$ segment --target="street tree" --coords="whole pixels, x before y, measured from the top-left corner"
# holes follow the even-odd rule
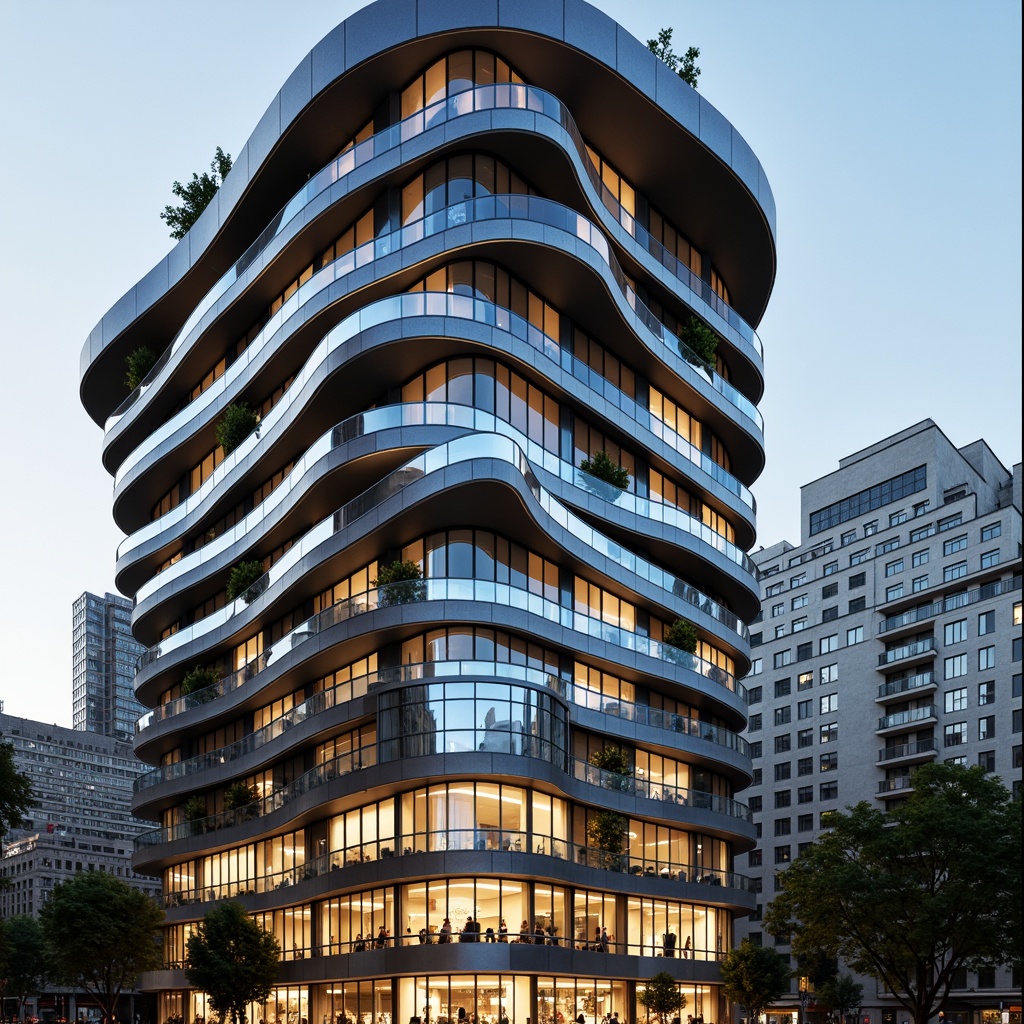
[[[192,180],[183,184],[177,180],[173,182],[171,191],[175,196],[183,201],[181,206],[166,206],[160,216],[171,229],[170,236],[177,240],[182,238],[210,203],[232,166],[232,158],[218,146],[213,160],[210,165],[210,173],[204,172],[201,176],[193,172]]]
[[[40,992],[46,977],[45,951],[41,927],[37,919],[28,915],[17,915],[4,921],[6,937],[6,955],[2,963],[2,971],[5,982],[4,995],[18,1000],[17,1018],[23,1020],[25,1016],[24,1008],[28,998]]]
[[[106,1020],[113,1020],[122,991],[134,988],[139,974],[162,966],[160,928],[164,914],[156,901],[122,880],[99,870],[79,873],[56,885],[49,900],[41,908],[40,919],[52,981],[85,990],[96,1000]]]
[[[0,843],[8,832],[22,823],[24,812],[32,805],[32,789],[28,778],[22,773],[18,771],[14,761],[14,748],[10,742],[0,742]]]
[[[700,55],[700,48],[693,46],[689,47],[683,55],[676,54],[671,45],[673,29],[669,28],[664,28],[659,30],[657,39],[648,40],[647,45],[649,50],[665,63],[683,79],[688,84],[696,90],[698,86],[697,80],[702,72],[696,63]]]
[[[824,1007],[842,1024],[846,1024],[848,1015],[860,1008],[863,997],[863,987],[849,973],[836,977],[830,978],[817,988],[815,998],[817,1004]]]
[[[773,948],[754,945],[745,938],[740,946],[729,951],[722,960],[721,971],[726,996],[743,1007],[750,1024],[755,1024],[762,1011],[788,991],[791,972],[788,962]]]
[[[886,812],[863,802],[829,818],[829,829],[781,875],[781,889],[765,916],[766,929],[775,936],[791,937],[793,952],[798,956],[820,951],[840,958],[854,971],[884,983],[917,1024],[924,1024],[943,1006],[958,971],[983,969],[1020,961],[1021,940],[1021,809],[1000,781],[979,768],[932,763],[917,769],[908,801]]]
[[[662,971],[657,973],[650,978],[643,989],[637,991],[637,1000],[647,1011],[649,1016],[653,1016],[659,1024],[669,1024],[686,1006],[686,997],[679,987],[677,980],[670,973]]]
[[[248,1004],[265,1002],[273,987],[280,967],[280,947],[275,937],[260,927],[248,914],[242,905],[234,901],[225,901],[209,911],[188,938],[185,974],[190,984],[207,994],[210,1006],[222,1022],[229,1014],[232,1024],[246,1024]]]

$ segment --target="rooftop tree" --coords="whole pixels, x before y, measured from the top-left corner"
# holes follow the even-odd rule
[[[171,229],[170,236],[177,240],[182,239],[212,200],[232,166],[232,158],[218,146],[213,160],[210,165],[210,173],[205,172],[201,175],[193,173],[191,181],[184,184],[174,180],[171,191],[175,196],[183,201],[180,206],[166,206],[160,216]]]

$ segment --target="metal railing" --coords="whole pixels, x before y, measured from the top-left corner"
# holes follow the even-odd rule
[[[935,704],[925,706],[891,714],[879,719],[878,729],[880,730],[918,723],[926,720],[935,718],[937,714]]]
[[[938,601],[910,609],[898,615],[890,616],[879,623],[877,632],[882,633],[931,618],[935,616],[1021,589],[1022,577],[1018,575],[1011,578],[987,584],[971,591],[950,595]]]
[[[935,672],[930,671],[896,680],[888,681],[880,685],[878,691],[878,698],[889,697],[936,684]]]
[[[463,830],[444,830],[414,833],[336,849],[284,870],[250,878],[184,888],[165,893],[162,902],[165,907],[204,903],[271,892],[327,875],[344,884],[345,869],[361,864],[395,858],[416,857],[435,852],[485,852],[540,856],[593,868],[680,883],[687,882],[752,892],[751,878],[738,873],[706,866],[606,851],[541,834],[505,829],[478,828]],[[411,866],[395,872],[402,876],[413,870]]]
[[[936,652],[936,646],[934,637],[929,637],[886,651],[878,656],[878,666],[884,666],[908,658],[915,657]]]

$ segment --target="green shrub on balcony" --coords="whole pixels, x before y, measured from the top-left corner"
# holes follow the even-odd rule
[[[595,856],[591,859],[594,865],[614,870],[621,870],[623,849],[628,828],[628,820],[622,815],[612,811],[603,810],[592,814],[587,821],[586,832],[588,846]]]
[[[703,366],[712,372],[715,368],[718,337],[716,333],[701,320],[694,315],[685,324],[681,325],[678,337],[680,355],[688,362]]]
[[[241,781],[236,781],[227,788],[224,795],[224,806],[226,811],[239,811],[242,820],[252,820],[259,815],[258,802],[260,798],[257,789]]]
[[[696,627],[686,620],[681,618],[675,620],[664,632],[664,643],[692,655],[696,652],[698,640],[698,633]]]
[[[129,392],[134,391],[143,381],[156,362],[156,355],[146,346],[140,346],[127,355],[125,359],[126,371],[124,382]]]
[[[248,604],[262,593],[265,588],[265,580],[264,585],[256,588],[255,584],[262,579],[265,573],[263,562],[259,560],[254,559],[241,561],[231,569],[228,579],[226,589],[227,600],[232,601],[241,596]]]
[[[627,752],[616,745],[592,752],[589,759],[591,765],[609,774],[607,778],[602,779],[602,784],[607,788],[623,791],[629,791],[631,787],[632,770]]]
[[[197,665],[186,673],[182,680],[181,687],[182,696],[191,696],[195,702],[204,703],[214,699],[216,695],[212,688],[219,681],[220,676],[217,670]]]
[[[256,428],[259,422],[259,415],[245,403],[240,401],[229,405],[225,410],[223,416],[216,426],[215,431],[216,440],[223,450],[225,457],[241,444]]]
[[[183,809],[184,820],[190,824],[190,831],[192,835],[202,834],[205,830],[205,820],[208,816],[207,806],[204,798],[198,795],[192,795],[186,802]]]
[[[377,577],[371,581],[371,585],[378,588],[378,606],[385,607],[426,599],[426,589],[421,567],[411,560],[395,560],[387,566],[379,569]]]
[[[581,471],[616,487],[621,490],[625,490],[629,485],[630,476],[627,469],[614,462],[606,452],[602,450],[593,454],[591,458],[582,460],[579,467]]]

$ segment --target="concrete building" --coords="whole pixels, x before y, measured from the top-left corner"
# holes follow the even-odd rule
[[[271,1023],[473,1021],[637,1020],[637,985],[662,968],[676,975],[696,1016],[727,1019],[718,961],[755,900],[735,861],[755,844],[748,807],[735,797],[750,781],[743,684],[750,663],[746,622],[757,613],[752,485],[763,467],[761,345],[755,332],[775,279],[774,203],[759,162],[726,118],[620,27],[580,0],[465,5],[440,0],[381,0],[338,25],[285,82],[208,209],[172,252],[104,316],[83,350],[81,399],[104,432],[103,464],[114,477],[114,516],[128,536],[119,553],[116,586],[134,599],[133,632],[148,648],[134,686],[146,707],[135,750],[153,769],[138,781],[134,808],[157,826],[138,840],[135,869],[163,873],[166,969],[143,980],[160,997],[158,1020],[208,1016],[180,967],[192,924],[217,900],[237,897],[280,941],[284,963],[269,1002],[251,1013]],[[124,358],[145,344],[158,358],[140,389],[124,395]],[[621,487],[580,468],[606,462]],[[229,418],[244,427],[234,437],[215,433]]]
[[[10,884],[0,887],[0,919],[22,914],[37,916],[56,885],[80,871],[104,871],[155,897],[160,895],[160,879],[137,873],[132,866],[133,840],[147,825],[131,815],[132,783],[144,769],[127,742],[0,713],[0,739],[12,746],[15,769],[29,778],[35,799],[22,827],[10,831],[0,853],[0,877]],[[47,1020],[97,1015],[98,1009],[92,1000],[70,989],[48,988],[28,1001],[25,1014]],[[136,1003],[133,994],[125,993],[125,1009],[132,1005],[152,1020],[152,1008],[146,998]],[[6,1007],[13,1012],[11,1000]]]
[[[783,540],[754,554],[761,578],[762,616],[752,630],[753,664],[746,682],[754,782],[748,797],[760,836],[758,848],[740,859],[759,889],[757,910],[737,931],[759,943],[773,940],[761,930],[762,909],[771,902],[777,874],[819,835],[828,813],[865,800],[884,807],[904,799],[912,789],[915,767],[936,760],[983,766],[1019,793],[1021,774],[1021,465],[1008,472],[983,440],[958,449],[929,419],[840,460],[838,470],[801,488],[801,540],[797,547]],[[945,1017],[966,1024],[998,1024],[1002,1008],[1014,1002],[1019,1022],[1020,980],[1006,971],[971,973],[960,978]],[[873,1024],[892,1024],[905,1016],[875,983],[861,978],[866,990],[861,1018]],[[791,1001],[777,1015],[788,1022],[797,1005]]]
[[[131,634],[131,602],[120,596],[106,594],[102,597],[86,592],[73,603],[73,727],[77,730],[92,732],[130,742],[134,736],[134,726],[144,709],[135,698],[133,684],[138,659],[145,649]]]
[[[131,745],[123,741],[0,713],[0,735],[12,745],[16,769],[28,777],[33,790],[33,804],[22,827],[10,831],[6,842],[13,843],[39,833],[113,841],[130,839],[146,828],[146,823],[131,816],[132,784],[146,768],[134,755]]]

